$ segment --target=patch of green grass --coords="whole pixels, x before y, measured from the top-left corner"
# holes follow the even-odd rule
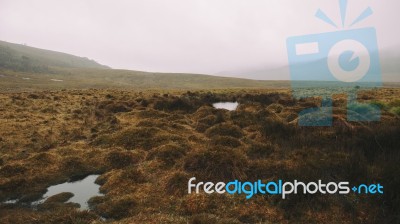
[[[377,106],[381,109],[386,110],[388,108],[388,104],[384,102],[380,101],[378,101],[374,100],[374,101],[369,102],[373,105]]]
[[[400,100],[398,99],[391,101],[388,105],[391,107],[400,107]]]
[[[400,106],[398,107],[393,107],[390,111],[395,114],[400,116]]]

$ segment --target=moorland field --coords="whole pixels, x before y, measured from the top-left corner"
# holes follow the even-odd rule
[[[301,127],[297,126],[298,112],[303,108],[318,105],[318,99],[296,100],[291,97],[290,91],[281,89],[258,89],[194,91],[130,91],[89,89],[8,93],[0,93],[0,200],[20,199],[17,204],[0,204],[0,223],[102,223],[106,217],[107,222],[124,223],[333,223],[394,223],[399,221],[399,162],[400,130],[399,107],[400,88],[385,88],[360,93],[359,100],[372,102],[382,108],[382,121],[366,123],[346,122],[345,97],[337,96],[334,101],[334,127]],[[312,181],[349,181],[353,183],[380,182],[385,188],[385,195],[290,195],[285,201],[278,196],[256,196],[249,200],[243,195],[221,195],[187,194],[187,180],[193,176],[205,181],[220,181],[236,179],[251,180],[274,180],[278,179]],[[62,196],[47,200],[44,204],[32,208],[28,203],[39,199],[50,185],[81,178],[90,174],[101,174],[96,181],[105,195],[92,198],[90,202],[91,211],[78,211],[74,203],[62,203],[69,199]],[[236,112],[212,108],[212,103],[221,101],[238,101],[240,105]]]

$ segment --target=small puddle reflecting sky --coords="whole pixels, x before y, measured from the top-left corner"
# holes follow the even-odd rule
[[[99,192],[100,185],[95,184],[95,181],[99,175],[90,175],[82,180],[73,182],[68,182],[61,184],[50,186],[47,190],[46,194],[43,195],[43,199],[38,202],[41,203],[45,201],[49,197],[65,192],[70,192],[74,194],[74,196],[66,202],[71,202],[80,204],[80,210],[84,210],[88,209],[87,201],[92,197],[96,196],[100,196],[104,195]]]
[[[219,109],[225,109],[231,111],[232,111],[236,110],[239,104],[238,102],[217,102],[219,103],[214,103],[213,106],[214,108]]]

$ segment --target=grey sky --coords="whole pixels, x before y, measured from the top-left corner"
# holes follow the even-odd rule
[[[11,42],[27,44],[31,46],[85,56],[112,67],[136,70],[167,72],[183,72],[215,74],[221,71],[267,66],[279,66],[287,64],[287,56],[285,42],[287,37],[333,31],[338,30],[313,17],[319,7],[339,25],[340,23],[338,0],[170,0],[67,0],[63,1],[45,0],[0,0],[0,39]],[[349,22],[353,20],[368,6],[372,7],[375,14],[352,28],[374,27],[377,29],[380,49],[391,49],[400,46],[400,34],[398,22],[400,18],[400,0],[349,0],[347,17]]]

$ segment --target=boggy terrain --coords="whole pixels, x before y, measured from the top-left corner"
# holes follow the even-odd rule
[[[0,201],[19,199],[16,204],[0,204],[0,223],[101,223],[105,222],[124,223],[393,223],[400,222],[399,176],[400,168],[400,99],[400,89],[381,89],[359,94],[360,100],[372,102],[382,108],[382,122],[346,122],[346,101],[344,96],[337,96],[334,101],[334,127],[301,127],[297,126],[298,112],[307,107],[318,105],[318,99],[294,100],[287,90],[223,90],[188,92],[172,91],[159,93],[155,91],[73,90],[9,93],[0,94]],[[246,201],[245,195],[187,194],[187,181],[194,176],[198,181],[265,180],[338,181],[349,181],[354,184],[369,183],[382,183],[385,193],[381,195],[301,195],[290,195],[284,201],[279,195],[271,196],[258,195]],[[96,181],[104,195],[91,198],[89,202],[91,211],[80,211],[75,203],[62,203],[72,196],[67,193],[54,196],[41,205],[31,207],[30,202],[38,200],[50,185],[81,179],[90,174],[101,174]],[[240,105],[236,111],[214,109],[211,104],[219,101],[238,101]]]

